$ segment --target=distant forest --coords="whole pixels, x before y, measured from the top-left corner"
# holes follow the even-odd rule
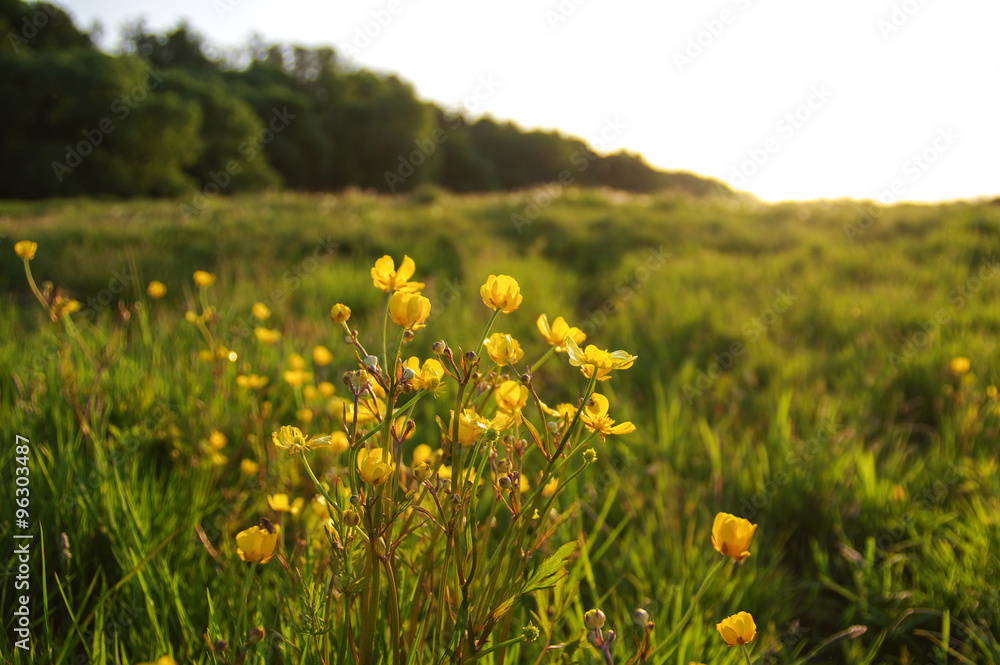
[[[604,186],[641,193],[675,188],[696,195],[728,191],[724,184],[688,173],[656,171],[635,154],[598,155],[584,141],[555,132],[530,131],[485,117],[475,120],[417,99],[411,86],[394,76],[375,73],[344,62],[333,49],[268,44],[254,36],[238,54],[212,58],[213,48],[184,22],[164,34],[154,34],[140,20],[123,30],[118,54],[110,55],[96,48],[93,36],[77,27],[65,11],[51,4],[0,0],[0,197],[26,199],[60,196],[185,196],[196,202],[215,195],[281,187],[307,191],[334,191],[349,187],[372,188],[382,192],[407,192],[431,185],[457,192],[511,190],[556,181],[581,186]]]

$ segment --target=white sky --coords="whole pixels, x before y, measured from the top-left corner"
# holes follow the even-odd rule
[[[419,96],[453,109],[463,106],[529,127],[555,128],[588,140],[608,150],[640,151],[654,166],[711,175],[767,200],[849,197],[926,201],[1000,194],[1000,37],[1000,3],[996,0],[678,0],[659,2],[644,0],[343,0],[329,3],[316,0],[72,0],[63,4],[83,28],[98,19],[105,26],[105,47],[117,44],[119,24],[142,14],[157,32],[185,18],[211,42],[234,47],[256,30],[269,41],[333,46],[362,66],[396,74],[413,84]],[[366,44],[358,35],[367,28],[371,35]],[[702,52],[686,50],[700,39]]]

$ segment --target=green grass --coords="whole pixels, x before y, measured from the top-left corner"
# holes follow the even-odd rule
[[[30,585],[34,661],[13,649],[16,557],[9,555],[0,597],[0,652],[21,663],[138,663],[172,652],[178,662],[214,663],[205,639],[243,640],[233,633],[246,571],[235,555],[234,535],[267,514],[266,493],[313,496],[299,465],[275,454],[269,432],[295,420],[296,398],[280,379],[288,354],[328,345],[336,361],[313,372],[337,385],[354,358],[327,314],[336,301],[353,308],[351,324],[373,343],[385,303],[367,273],[380,255],[412,256],[434,306],[427,328],[418,333],[411,352],[425,359],[436,338],[470,349],[488,318],[477,291],[489,273],[508,273],[519,280],[525,302],[498,327],[518,338],[531,360],[545,351],[534,318],[563,315],[601,348],[626,349],[640,359],[606,386],[615,419],[634,421],[638,432],[596,444],[599,460],[574,482],[578,506],[552,539],[585,541],[568,583],[522,611],[565,606],[551,618],[552,644],[581,641],[583,611],[599,605],[620,637],[616,663],[631,655],[631,612],[643,605],[665,637],[718,557],[708,540],[717,510],[744,516],[759,525],[748,562],[717,577],[672,652],[659,652],[650,663],[738,662],[716,633],[715,622],[742,609],[753,613],[759,629],[753,652],[759,662],[792,663],[853,624],[868,631],[826,646],[814,662],[926,663],[950,650],[949,663],[1000,661],[1000,476],[997,472],[998,413],[986,387],[1000,383],[1000,207],[984,203],[883,208],[867,229],[851,238],[862,208],[848,201],[772,205],[674,196],[626,197],[602,191],[572,191],[547,206],[519,233],[510,216],[524,213],[533,193],[456,197],[439,193],[419,199],[281,194],[214,200],[203,217],[183,225],[176,201],[0,203],[0,288],[11,295],[0,304],[0,419],[4,424],[0,509],[5,531],[13,530],[15,434],[30,438],[32,545]],[[269,633],[256,652],[269,663],[317,662],[298,652],[309,590],[323,579],[293,575],[274,562],[260,568],[251,611]],[[92,359],[48,321],[30,292],[12,243],[25,237],[39,242],[32,272],[84,303],[73,319]],[[221,316],[215,332],[240,358],[230,366],[197,361],[205,342],[183,314],[195,304],[192,270],[210,270],[220,276],[210,295]],[[547,402],[571,401],[587,384],[552,360],[535,380]],[[268,302],[284,339],[273,348],[255,341],[249,311],[256,301]],[[234,386],[235,374],[250,371],[271,377],[260,397]],[[206,439],[215,428],[227,435],[226,464],[212,464]],[[438,445],[431,406],[419,414],[416,441]],[[597,652],[584,643],[571,659],[555,650],[546,662],[598,662]],[[167,284],[167,297],[151,302],[143,291],[152,278]],[[955,356],[969,357],[972,371],[958,378],[947,367]],[[259,476],[244,477],[237,466],[245,456],[262,462]],[[336,469],[336,458],[319,455],[324,472]],[[61,556],[60,533],[67,534],[71,558]],[[315,431],[333,424],[321,414]]]

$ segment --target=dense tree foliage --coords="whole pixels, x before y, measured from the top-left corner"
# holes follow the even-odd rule
[[[73,195],[155,196],[176,195],[193,198],[279,186],[312,191],[329,191],[351,186],[404,193],[422,185],[434,185],[461,192],[521,188],[551,181],[638,191],[678,188],[700,194],[716,190],[715,184],[691,174],[658,172],[630,153],[599,156],[582,141],[553,132],[529,131],[488,118],[472,120],[417,99],[411,86],[395,77],[343,66],[332,49],[273,46],[254,36],[242,53],[220,57],[184,22],[165,34],[154,34],[140,20],[123,30],[121,53],[111,56],[96,49],[90,36],[76,27],[65,12],[51,4],[0,0],[0,29],[6,35],[0,53],[0,145],[5,158],[0,168],[0,198],[30,198]]]

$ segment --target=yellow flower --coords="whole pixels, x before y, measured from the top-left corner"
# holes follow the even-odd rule
[[[236,378],[236,382],[239,387],[256,389],[260,389],[267,385],[269,380],[267,377],[254,374],[248,375],[238,375]]]
[[[325,366],[331,363],[333,359],[333,354],[324,346],[318,345],[313,348],[313,359],[317,366]]]
[[[491,359],[499,366],[504,366],[510,363],[518,363],[525,353],[520,346],[519,342],[509,334],[501,333],[494,333],[487,339],[483,343]]]
[[[297,452],[308,449],[306,440],[304,435],[298,427],[292,426],[281,426],[277,432],[272,432],[272,440],[276,447],[282,450],[287,450],[289,455],[295,454]]]
[[[304,504],[304,500],[300,496],[290,503],[288,494],[283,493],[276,494],[267,496],[267,502],[270,508],[276,512],[288,512],[296,516],[300,511]]]
[[[543,486],[542,491],[542,496],[547,498],[552,496],[555,492],[558,486],[559,482],[559,478],[554,478]]]
[[[193,275],[193,279],[196,285],[200,287],[209,287],[216,281],[216,277],[214,274],[201,270],[196,270]]]
[[[716,515],[713,525],[711,540],[713,547],[722,554],[731,558],[735,561],[741,561],[750,556],[748,548],[757,526],[742,518],[726,513],[721,512]]]
[[[753,641],[756,635],[756,627],[752,616],[746,612],[740,612],[736,614],[725,619],[717,625],[717,629],[727,645],[731,647],[747,644]]]
[[[305,407],[296,411],[296,419],[300,422],[304,424],[310,423],[313,417],[313,410],[307,407]]]
[[[420,464],[431,459],[433,452],[432,448],[426,444],[419,444],[414,450],[412,454],[412,465],[414,468]]]
[[[429,389],[437,393],[438,389],[442,387],[441,380],[444,375],[444,366],[437,360],[432,358],[425,360],[421,367],[418,358],[414,356],[406,360],[405,367],[413,371],[415,375],[411,381],[411,385],[418,390]]]
[[[374,286],[388,293],[393,291],[409,293],[417,293],[424,287],[424,283],[408,281],[415,271],[415,265],[412,259],[406,254],[398,270],[395,269],[394,261],[388,254],[376,261],[370,272]]]
[[[267,305],[261,302],[256,302],[251,309],[252,316],[259,321],[263,321],[270,317],[271,311]]]
[[[401,291],[397,291],[390,296],[389,307],[389,314],[392,321],[408,330],[417,330],[421,328],[429,315],[431,305],[429,300],[419,294]]]
[[[67,315],[80,309],[80,303],[75,300],[65,298],[57,293],[51,302],[52,318],[57,321]]]
[[[949,369],[952,374],[959,376],[969,371],[971,365],[970,361],[967,357],[959,356],[952,359],[949,363]]]
[[[217,430],[213,430],[208,439],[211,446],[217,450],[224,448],[228,441],[225,435]]]
[[[317,391],[316,387],[312,385],[305,385],[302,390],[302,395],[304,400],[308,401],[312,400],[315,396]]]
[[[37,243],[30,241],[24,240],[16,243],[14,247],[17,256],[28,261],[33,260],[37,249]]]
[[[999,394],[996,385],[991,385],[986,388],[986,394],[988,398],[996,402],[1000,396],[1000,392]]]
[[[343,431],[339,430],[334,432],[330,435],[330,440],[329,445],[331,450],[335,453],[339,453],[346,452],[349,448],[349,440],[347,434]]]
[[[607,415],[609,403],[606,397],[598,393],[593,393],[584,405],[584,409],[580,416],[581,421],[592,431],[598,432],[603,441],[608,434],[618,435],[634,432],[636,428],[633,423],[628,421],[614,426],[615,421]]]
[[[256,475],[259,471],[259,464],[248,458],[246,458],[242,460],[241,459],[240,468],[241,473],[248,476]]]
[[[161,299],[167,292],[166,286],[161,282],[153,279],[147,286],[147,295],[154,299]]]
[[[283,372],[283,380],[289,385],[293,387],[300,386],[312,379],[312,372],[306,372],[300,369],[296,369],[294,370],[288,370]]]
[[[330,315],[332,320],[336,323],[343,323],[350,319],[351,313],[350,308],[343,304],[337,302],[331,309]]]
[[[254,330],[255,337],[261,342],[265,344],[273,344],[280,340],[282,335],[280,331],[257,326]]]
[[[252,527],[237,534],[236,539],[238,556],[244,561],[263,564],[268,562],[273,556],[277,546],[279,527],[266,519],[261,519],[260,526]]]
[[[291,370],[303,370],[306,365],[304,358],[300,355],[294,352],[289,355],[287,362]]]
[[[323,381],[318,384],[318,392],[322,397],[327,398],[331,397],[335,392],[335,388],[334,384],[328,381]]]
[[[581,368],[582,373],[589,379],[596,370],[598,380],[607,380],[612,370],[629,369],[637,358],[622,350],[611,352],[599,349],[593,345],[588,345],[585,351],[581,350],[578,344],[570,337],[565,340],[570,364]]]
[[[506,275],[491,275],[481,287],[480,293],[485,305],[508,314],[516,310],[522,301],[523,297],[520,293],[519,285],[514,278]]]
[[[570,327],[562,316],[558,317],[552,322],[551,328],[544,312],[539,317],[536,322],[537,327],[550,345],[555,347],[556,352],[566,352],[566,338],[569,337],[573,339],[574,343],[578,345],[586,340],[586,334],[576,327]]]
[[[363,448],[358,452],[357,463],[359,472],[363,481],[375,485],[379,485],[387,481],[393,471],[393,460],[389,451],[382,448],[375,448],[370,451]]]
[[[470,409],[464,409],[459,417],[458,428],[458,439],[460,444],[464,447],[469,447],[486,431],[487,425],[477,413]],[[448,433],[449,438],[452,434],[454,423],[454,412],[452,409]]]
[[[528,396],[528,388],[524,385],[512,380],[508,380],[500,384],[497,389],[495,395],[498,409],[503,412],[508,414],[512,414],[519,411],[525,406]]]

